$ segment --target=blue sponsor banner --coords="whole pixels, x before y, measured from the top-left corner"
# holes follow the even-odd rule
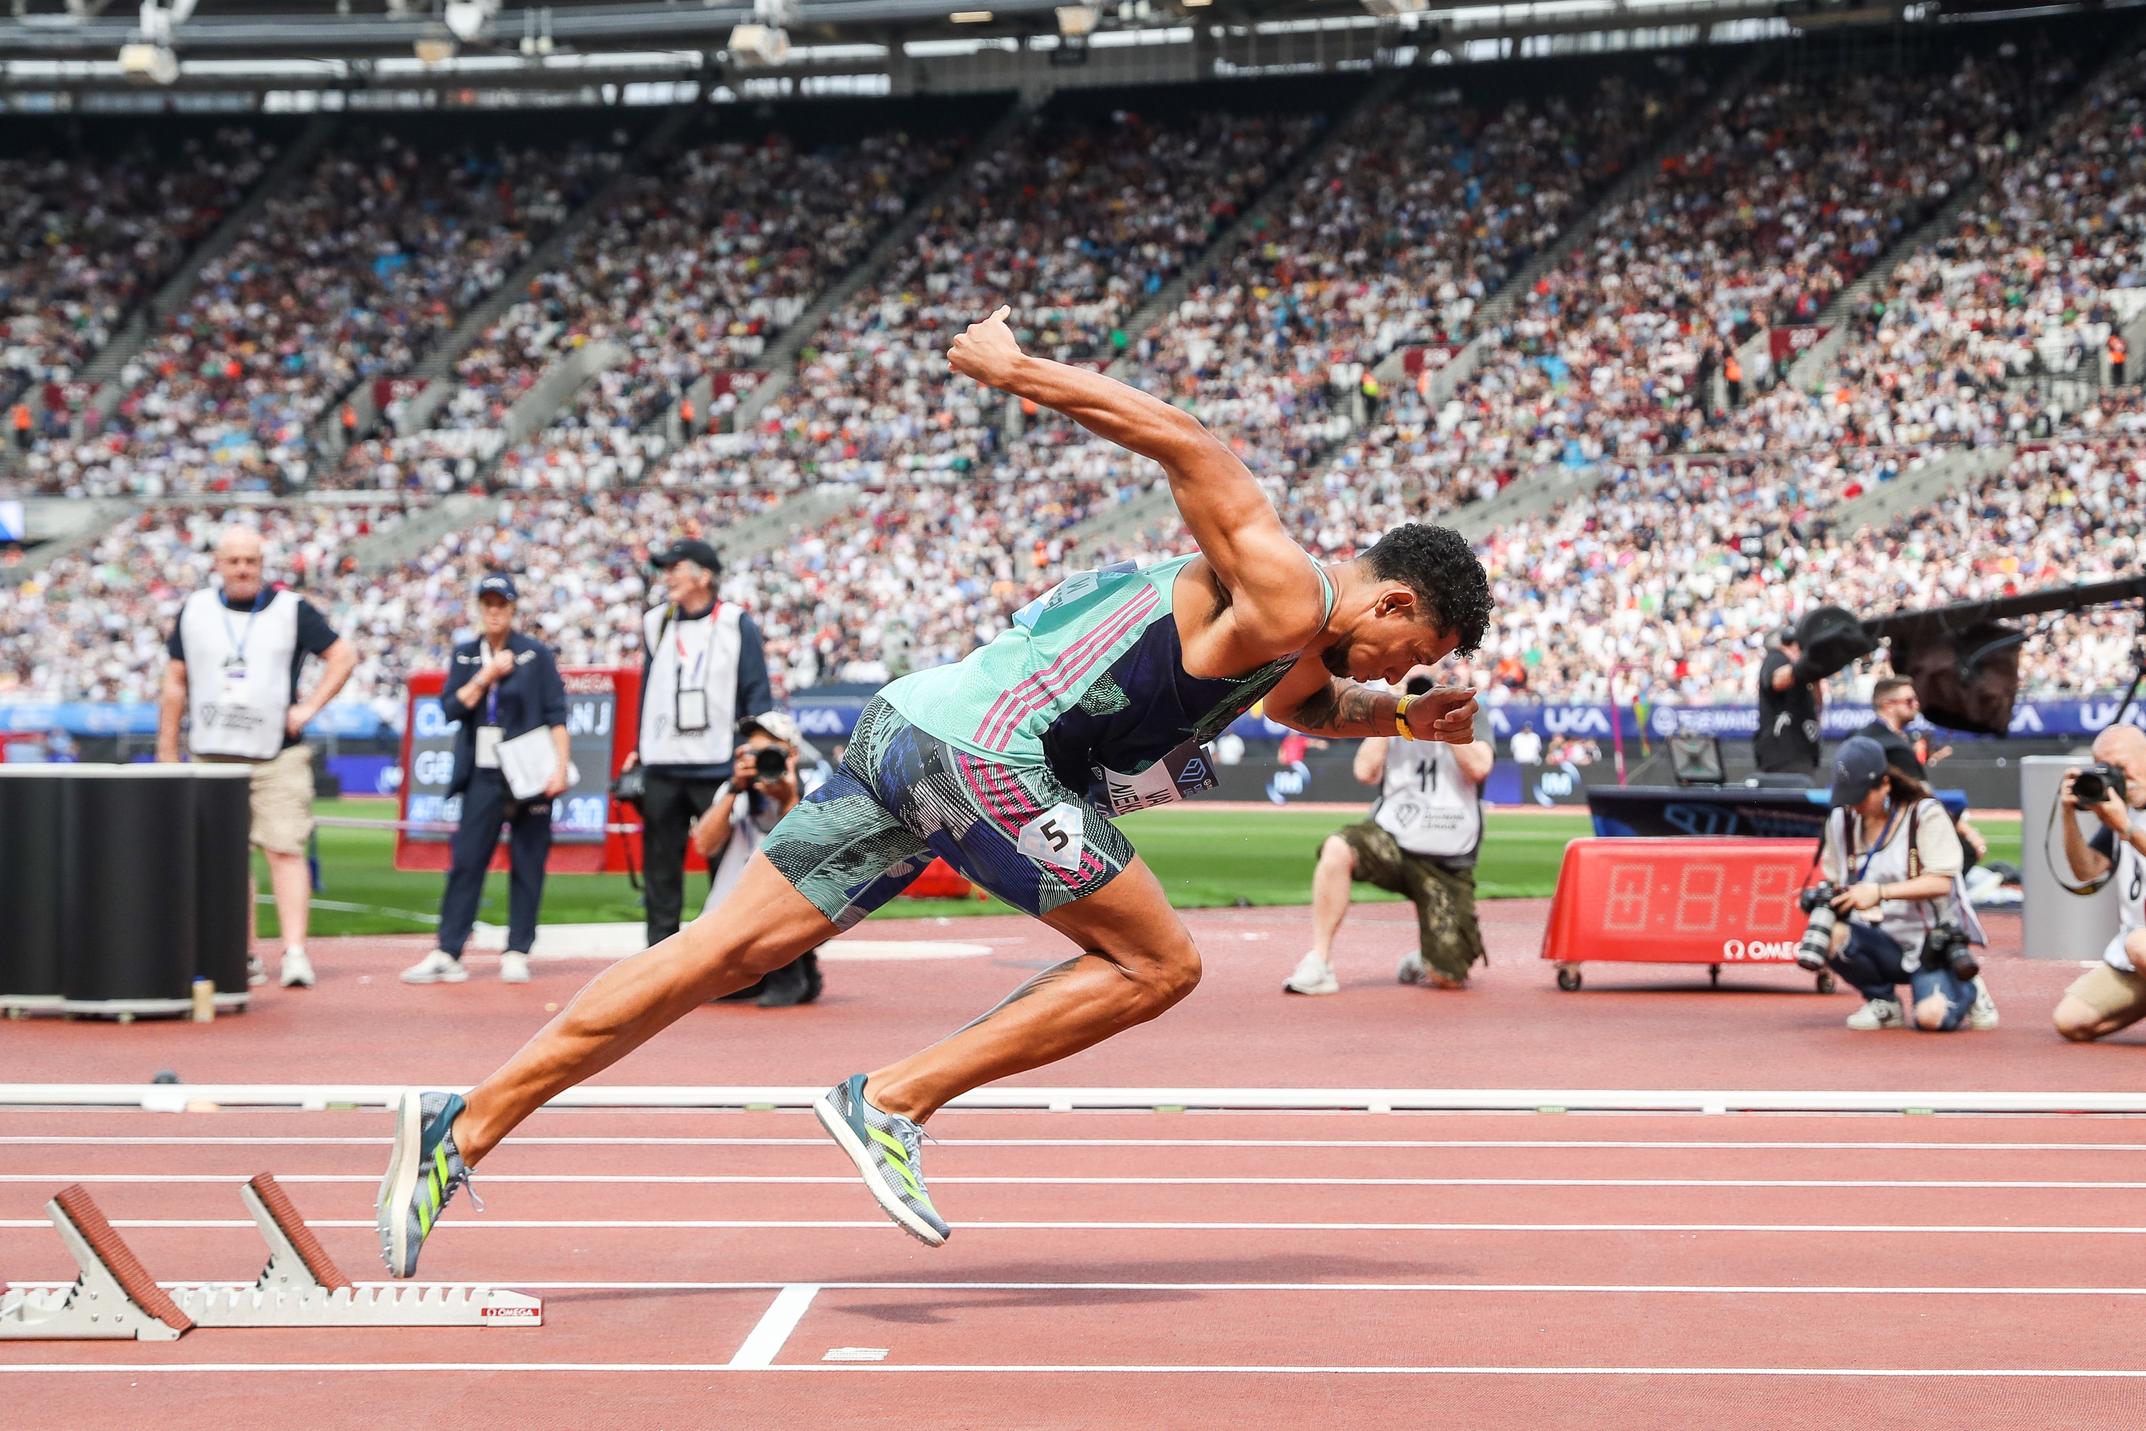
[[[77,736],[154,736],[158,725],[158,706],[148,702],[114,703],[21,701],[0,703],[0,730],[36,732],[60,729]],[[397,737],[398,732],[370,707],[354,702],[331,703],[305,730],[313,738],[369,739]]]
[[[1528,723],[1546,737],[1567,736],[1605,740],[1615,737],[1660,739],[1684,730],[1747,741],[1757,733],[1756,705],[1685,706],[1662,704],[1645,707],[1645,719],[1630,706],[1509,704],[1486,707],[1491,734],[1503,741]],[[0,701],[0,730],[34,732],[61,729],[77,736],[155,735],[158,709],[153,703],[112,703]],[[2120,697],[2112,694],[2087,698],[2020,702],[2014,710],[2010,734],[2026,737],[2085,738],[2104,728],[2116,714]],[[814,689],[797,693],[788,705],[806,737],[817,742],[847,739],[875,688],[852,686]],[[355,702],[336,702],[307,727],[308,736],[359,740],[397,737],[398,732],[371,707]],[[1842,739],[1874,718],[1868,705],[1831,703],[1821,717],[1826,739]],[[1287,733],[1286,728],[1262,716],[1248,715],[1234,722],[1229,730],[1246,741],[1273,742]],[[2126,722],[2146,729],[2146,709],[2134,706]],[[1979,739],[1973,734],[1946,732],[1946,739]]]
[[[371,795],[387,796],[397,794],[401,783],[401,769],[395,756],[382,754],[370,755],[350,755],[338,754],[326,758],[324,764],[329,773],[335,777],[343,794],[356,796]]]

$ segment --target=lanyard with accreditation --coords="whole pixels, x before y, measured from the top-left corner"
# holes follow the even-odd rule
[[[702,682],[710,647],[714,639],[714,618],[722,608],[718,600],[706,614],[703,640],[694,655],[691,667],[687,667],[687,651],[682,629],[673,629],[671,633],[676,663],[676,683],[674,693],[675,728],[681,734],[695,734],[707,730],[709,725],[709,708],[707,692]],[[670,629],[678,609],[675,604],[665,618],[665,627]]]

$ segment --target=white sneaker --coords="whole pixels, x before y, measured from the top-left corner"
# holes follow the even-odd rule
[[[500,974],[501,982],[517,984],[527,983],[530,978],[528,953],[509,951],[502,955]]]
[[[1967,1027],[1976,1030],[1995,1030],[1999,1025],[1998,1011],[1982,977],[1978,975],[1973,981],[1977,994],[1967,1019]]]
[[[248,970],[248,982],[250,986],[264,986],[268,981],[268,976],[263,961],[257,956],[249,955],[247,962]]]
[[[1318,957],[1315,952],[1307,952],[1284,986],[1285,992],[1306,995],[1329,995],[1338,993],[1339,986],[1330,965]]]
[[[285,950],[280,968],[280,983],[284,988],[313,987],[316,975],[303,948],[292,947]]]
[[[435,949],[417,964],[403,971],[400,977],[402,982],[413,984],[458,983],[468,980],[468,972],[459,961],[444,951]]]
[[[1905,1027],[1905,1017],[1902,1004],[1896,999],[1871,999],[1859,1010],[1847,1018],[1845,1026],[1852,1030],[1865,1031]]]
[[[1427,967],[1419,952],[1411,951],[1402,956],[1397,964],[1396,977],[1397,982],[1404,985],[1420,985],[1426,982],[1428,977]]]

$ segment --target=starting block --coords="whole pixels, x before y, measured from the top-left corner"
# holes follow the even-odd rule
[[[533,1296],[488,1286],[432,1284],[357,1287],[342,1273],[272,1176],[263,1172],[241,1188],[242,1197],[269,1247],[269,1261],[254,1283],[183,1285],[167,1291],[150,1275],[79,1184],[61,1191],[46,1208],[80,1271],[77,1280],[65,1290],[14,1289],[0,1294],[0,1340],[59,1339],[174,1340],[193,1328],[492,1326],[541,1326],[541,1301]]]

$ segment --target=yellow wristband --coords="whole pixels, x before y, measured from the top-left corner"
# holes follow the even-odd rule
[[[1413,694],[1400,696],[1395,713],[1395,721],[1398,737],[1405,740],[1411,740],[1415,738],[1406,720],[1406,712],[1416,698]]]

